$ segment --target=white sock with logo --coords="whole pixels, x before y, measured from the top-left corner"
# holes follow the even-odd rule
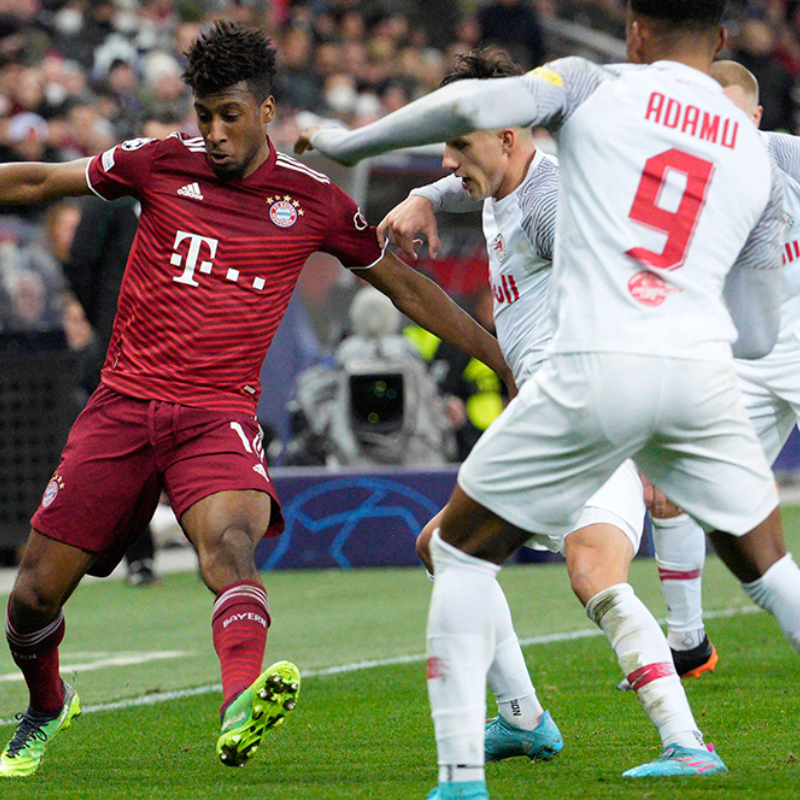
[[[488,672],[487,679],[489,687],[495,696],[500,716],[512,726],[532,731],[540,723],[544,710],[538,700],[513,624],[507,599],[499,583],[495,580],[491,597],[491,602],[494,613],[495,631],[497,643],[493,660]]]
[[[651,518],[656,562],[667,608],[668,644],[675,650],[690,650],[700,645],[705,637],[702,606],[702,575],[706,551],[705,535],[702,528],[686,513],[667,519]]]
[[[499,567],[489,562],[468,555],[441,540],[438,528],[431,537],[430,548],[435,575],[427,628],[428,688],[440,767],[440,781],[473,781],[483,779],[487,673],[494,656],[495,646],[494,615],[492,604],[485,602],[492,595]]]
[[[637,597],[629,584],[617,584],[595,595],[586,605],[587,614],[604,632],[611,643],[621,667],[648,717],[656,727],[664,745],[675,744],[694,749],[704,747],[702,736],[698,729],[679,678],[676,674],[671,654],[664,635],[654,617]]]

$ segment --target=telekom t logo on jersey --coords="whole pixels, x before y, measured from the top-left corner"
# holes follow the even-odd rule
[[[183,273],[173,278],[173,281],[196,287],[200,284],[194,279],[195,269],[204,274],[211,274],[213,263],[219,243],[216,239],[178,230],[174,244],[174,251],[170,259],[170,264],[179,268],[183,265]],[[184,259],[179,249],[183,242],[188,241],[188,248]],[[199,260],[207,254],[207,259]]]

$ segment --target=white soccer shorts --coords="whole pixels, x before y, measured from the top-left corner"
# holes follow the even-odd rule
[[[756,430],[769,464],[774,463],[800,415],[800,343],[795,336],[780,339],[770,354],[764,358],[750,361],[742,360],[735,361],[735,369],[739,378],[744,406]]]
[[[619,353],[553,354],[545,365],[524,385],[515,399],[483,435],[459,470],[458,483],[468,496],[521,529],[555,538],[576,528],[584,505],[626,459],[634,457],[641,471],[670,498],[706,527],[741,535],[756,527],[779,503],[773,479],[760,444],[742,406],[736,377],[730,364]]]

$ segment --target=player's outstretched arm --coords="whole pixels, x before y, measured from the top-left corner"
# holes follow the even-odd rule
[[[25,162],[0,165],[0,204],[30,204],[41,203],[67,196],[77,196],[91,193],[86,176],[86,169],[90,159],[86,158],[69,162],[59,163]]]
[[[511,371],[506,364],[496,338],[489,333],[461,308],[435,283],[387,251],[381,260],[370,269],[352,271],[389,297],[397,308],[420,326],[478,359],[495,371],[507,385],[512,396],[517,393]]]
[[[316,128],[302,133],[295,144],[295,153],[301,153],[308,149],[315,149],[343,164],[352,165],[364,158],[394,149],[450,140],[476,130],[488,130],[529,125],[538,120],[536,99],[530,88],[531,80],[527,75],[489,80],[463,80],[448,85],[405,106],[377,121],[351,131],[330,127]],[[557,88],[549,84],[545,90],[554,93]],[[541,85],[546,81],[535,81]]]
[[[406,256],[416,261],[418,257],[416,250],[422,243],[421,234],[427,238],[430,257],[436,260],[440,247],[437,222],[432,202],[424,197],[412,195],[408,197],[387,214],[377,227],[378,243],[383,247],[387,241],[399,248]]]

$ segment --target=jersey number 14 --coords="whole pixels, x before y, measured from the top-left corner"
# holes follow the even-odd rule
[[[704,204],[714,167],[713,163],[676,149],[670,149],[649,159],[646,163],[629,216],[633,220],[668,235],[662,253],[657,253],[642,247],[630,249],[625,254],[652,267],[665,270],[674,270],[682,267]],[[671,170],[685,175],[686,184],[676,210],[672,211],[659,206],[658,202],[667,183]]]

